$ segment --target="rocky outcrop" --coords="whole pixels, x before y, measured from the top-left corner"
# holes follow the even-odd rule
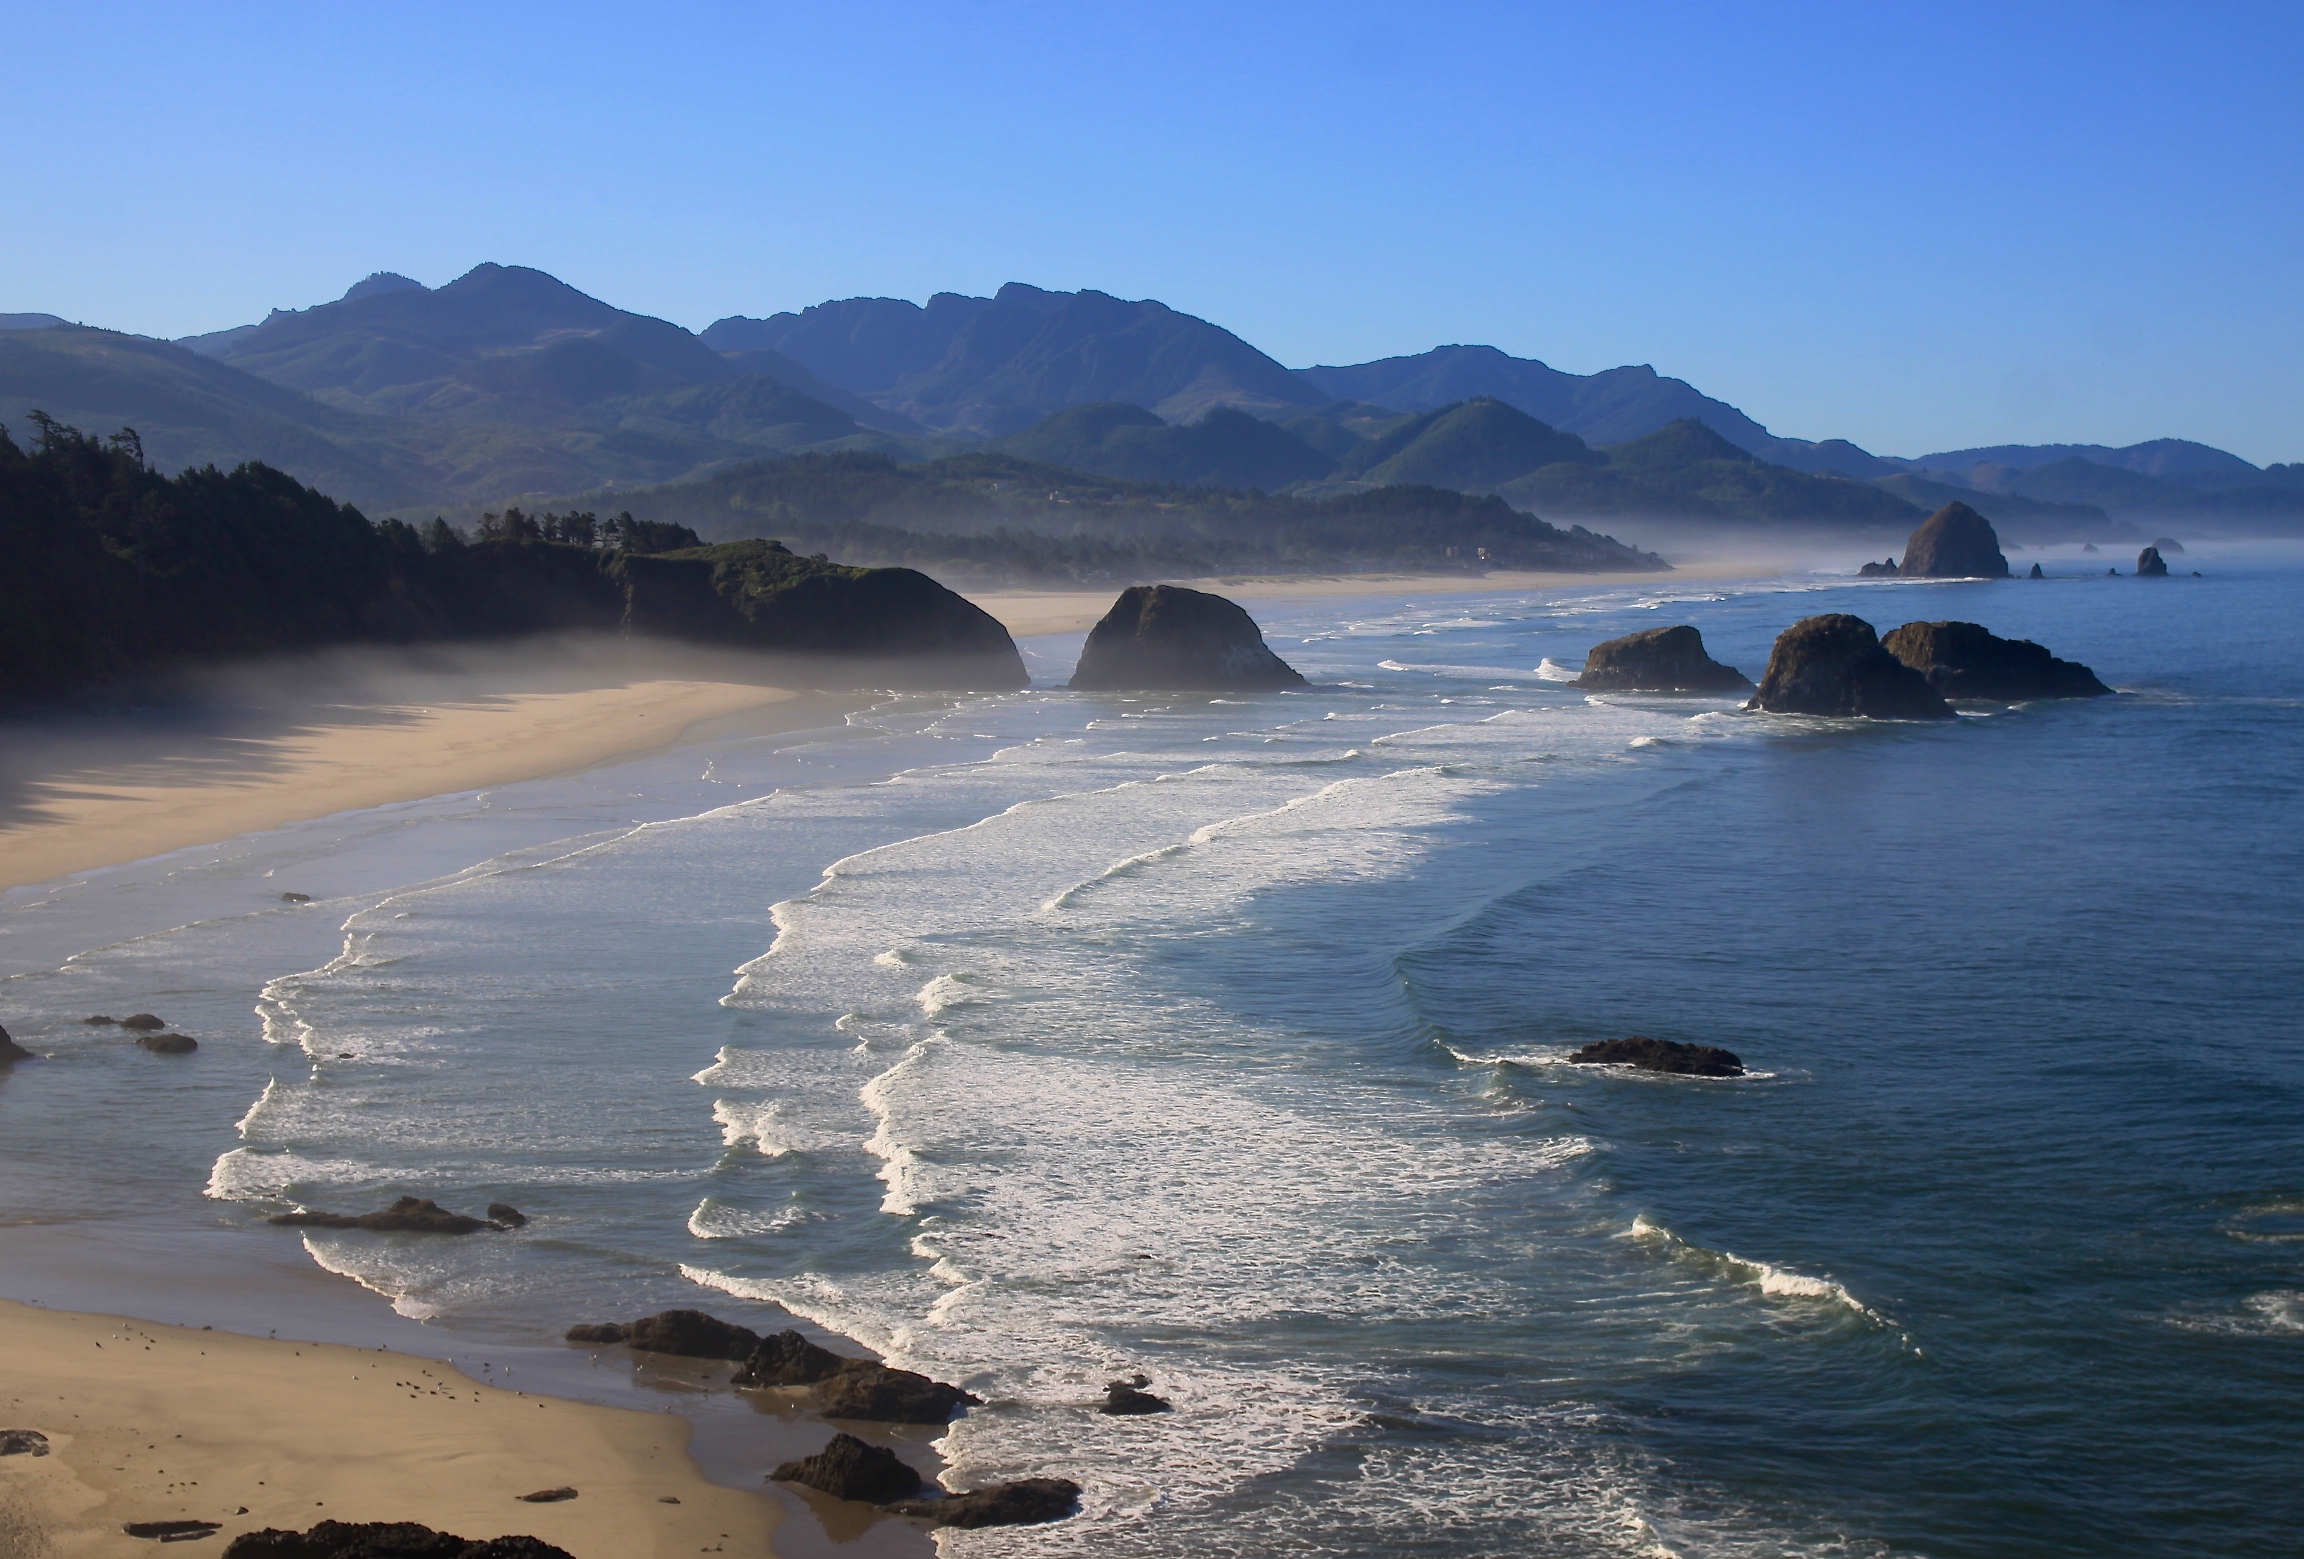
[[[1859,577],[1898,577],[1900,571],[1894,559],[1890,558],[1877,563],[1867,562],[1862,565],[1858,572]]]
[[[17,1062],[36,1058],[33,1053],[25,1049],[13,1040],[4,1026],[0,1026],[0,1067],[10,1066]]]
[[[825,1380],[851,1360],[814,1343],[798,1331],[788,1329],[759,1341],[732,1379],[734,1385],[746,1387],[766,1387],[812,1385]]]
[[[845,1432],[836,1434],[824,1449],[814,1455],[782,1464],[770,1475],[774,1481],[798,1483],[839,1498],[879,1504],[904,1499],[917,1493],[922,1481],[918,1473],[889,1449],[873,1446]]]
[[[757,1333],[693,1309],[675,1309],[630,1322],[573,1326],[565,1335],[570,1342],[625,1344],[637,1350],[708,1359],[746,1360],[762,1341]]]
[[[831,1374],[815,1384],[811,1394],[811,1405],[825,1417],[877,1422],[940,1425],[947,1424],[961,1407],[980,1405],[981,1399],[959,1388],[871,1360],[849,1359]]]
[[[2157,546],[2147,546],[2139,554],[2135,572],[2137,577],[2168,577],[2169,569]]]
[[[1112,1416],[1131,1416],[1155,1414],[1170,1411],[1172,1403],[1144,1389],[1151,1382],[1140,1374],[1131,1380],[1108,1382],[1106,1389],[1106,1399],[1097,1407],[1100,1413]]]
[[[362,1215],[346,1215],[307,1209],[273,1216],[267,1221],[276,1225],[368,1230],[375,1232],[405,1232],[462,1235],[485,1230],[500,1230],[503,1225],[447,1211],[430,1200],[404,1195],[386,1209]]]
[[[168,1026],[164,1020],[150,1013],[137,1013],[119,1021],[119,1026],[134,1031],[158,1031]]]
[[[565,1550],[527,1534],[476,1541],[413,1523],[347,1523],[326,1520],[303,1532],[287,1529],[263,1529],[238,1535],[223,1551],[223,1559],[575,1559]]]
[[[1572,686],[1587,690],[1686,693],[1740,692],[1752,688],[1752,682],[1736,669],[1714,661],[1706,653],[1700,632],[1692,626],[1678,625],[1633,633],[1595,646],[1588,654],[1584,671]]]
[[[1590,1043],[1572,1054],[1568,1060],[1575,1064],[1620,1065],[1651,1072],[1708,1077],[1744,1076],[1745,1069],[1739,1057],[1726,1049],[1636,1036]]]
[[[198,1049],[198,1042],[190,1036],[175,1033],[144,1034],[136,1040],[139,1046],[157,1054],[174,1055],[189,1054]]]
[[[509,1229],[523,1227],[529,1222],[528,1218],[516,1208],[507,1203],[492,1203],[488,1206],[486,1217],[492,1222],[503,1228]]]
[[[2010,571],[1991,524],[1982,515],[1962,502],[1953,502],[1943,506],[1910,535],[1900,572],[1905,577],[1964,578],[2004,578]]]
[[[45,1456],[50,1454],[50,1447],[46,1436],[41,1431],[26,1429],[0,1430],[0,1456],[13,1455]]]
[[[894,1513],[924,1519],[937,1525],[965,1528],[1044,1523],[1068,1517],[1076,1511],[1081,1489],[1073,1481],[1057,1478],[1029,1478],[939,1499],[905,1499],[887,1506]]]
[[[2045,577],[2042,565],[2036,562],[2031,566],[2028,578],[2033,579],[2041,579]]]
[[[1283,689],[1305,686],[1305,679],[1267,647],[1254,620],[1234,602],[1220,596],[1169,585],[1127,588],[1088,636],[1069,687],[1076,690],[1214,691]]]
[[[1801,620],[1778,637],[1759,691],[1745,708],[1777,713],[1901,720],[1953,719],[1953,711],[1920,673],[1907,666],[1880,645],[1874,629],[1863,620],[1847,614],[1828,614]]]
[[[2112,693],[2085,665],[2054,658],[2047,649],[2031,641],[1999,638],[1978,624],[1961,622],[1908,623],[1890,632],[1882,641],[1882,646],[1904,664],[1921,673],[1937,693],[1947,699],[2019,700],[2023,699],[2106,696]]]

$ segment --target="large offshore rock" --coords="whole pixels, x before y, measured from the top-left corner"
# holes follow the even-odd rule
[[[1926,720],[1954,718],[1954,713],[1924,677],[1883,648],[1870,624],[1849,614],[1826,614],[1799,621],[1778,637],[1757,695],[1744,707],[1770,712],[1879,719]]]
[[[2157,546],[2146,546],[2139,555],[2136,567],[2136,577],[2168,577],[2169,569]]]
[[[1902,577],[1971,578],[2004,578],[2010,571],[1993,527],[1980,513],[1957,500],[1939,509],[1910,535],[1900,571]]]
[[[1891,631],[1882,641],[1882,646],[1904,664],[1922,673],[1941,697],[2000,700],[2104,696],[2112,693],[2085,665],[2056,658],[2044,647],[2030,641],[1999,638],[1978,624],[1950,621],[1909,623]]]
[[[1078,690],[1213,691],[1294,688],[1306,685],[1305,679],[1267,647],[1255,622],[1244,609],[1224,597],[1175,586],[1130,586],[1089,634],[1069,687]]]
[[[871,1445],[845,1432],[836,1434],[823,1450],[809,1457],[781,1464],[770,1476],[774,1481],[799,1483],[843,1499],[880,1503],[903,1499],[919,1491],[920,1475],[891,1450]]]
[[[1588,654],[1584,672],[1573,685],[1590,690],[1702,693],[1734,692],[1752,688],[1752,681],[1734,668],[1712,660],[1705,650],[1700,632],[1692,626],[1678,625],[1636,632],[1595,646]]]
[[[761,1343],[758,1333],[694,1309],[675,1309],[630,1322],[572,1326],[565,1335],[568,1341],[611,1344],[622,1343],[635,1349],[688,1357],[745,1361]]]

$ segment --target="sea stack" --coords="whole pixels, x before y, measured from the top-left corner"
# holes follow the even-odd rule
[[[1937,720],[1954,718],[1954,712],[1923,676],[1883,649],[1871,624],[1849,614],[1827,614],[1801,620],[1778,637],[1759,691],[1744,708],[1766,712],[1898,720]]]
[[[2139,555],[2135,573],[2136,577],[2168,577],[2169,569],[2157,546],[2146,546]]]
[[[1117,691],[1202,691],[1269,690],[1306,686],[1305,679],[1266,646],[1258,626],[1239,605],[1221,596],[1168,585],[1129,587],[1088,636],[1069,688],[1076,690]]]
[[[2056,658],[2033,641],[2000,639],[1978,624],[1962,622],[1907,623],[1886,635],[1881,646],[1905,665],[1921,673],[1936,692],[1944,698],[2004,700],[2106,696],[2112,693],[2085,665]]]
[[[1685,693],[1741,692],[1752,687],[1752,681],[1734,668],[1712,660],[1706,652],[1699,630],[1690,625],[1678,625],[1639,632],[1602,643],[1589,652],[1583,674],[1571,685],[1586,690]]]
[[[1899,569],[1894,559],[1890,558],[1879,562],[1865,562],[1858,571],[1859,577],[1899,577]]]
[[[1992,526],[1980,513],[1957,500],[1942,507],[1910,535],[1900,572],[1903,577],[1936,578],[2006,578],[2010,571]]]

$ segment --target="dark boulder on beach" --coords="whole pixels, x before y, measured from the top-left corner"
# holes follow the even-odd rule
[[[1933,689],[1944,698],[2004,700],[2106,696],[2112,693],[2085,665],[2056,658],[2045,648],[2031,641],[1999,638],[1978,624],[1961,622],[1906,623],[1883,638],[1882,646],[1904,664],[1923,674]]]
[[[150,1013],[137,1013],[119,1021],[119,1026],[133,1031],[157,1031],[168,1026],[164,1020]]]
[[[1892,557],[1881,562],[1865,562],[1858,571],[1859,577],[1898,577],[1900,572],[1897,563]]]
[[[2168,577],[2169,569],[2157,546],[2146,546],[2139,555],[2134,577]]]
[[[1132,1381],[1116,1381],[1107,1383],[1105,1400],[1098,1405],[1098,1412],[1111,1416],[1132,1416],[1153,1414],[1172,1411],[1172,1403],[1144,1389],[1150,1382],[1140,1375]]]
[[[1595,1042],[1580,1048],[1567,1059],[1574,1064],[1620,1065],[1651,1072],[1708,1077],[1744,1076],[1745,1069],[1739,1057],[1727,1049],[1636,1036]]]
[[[1744,708],[1776,713],[1900,720],[1953,719],[1954,713],[1923,676],[1883,649],[1871,625],[1849,614],[1826,614],[1800,621],[1779,635],[1757,694]]]
[[[887,1508],[897,1514],[924,1519],[936,1525],[969,1528],[1053,1522],[1075,1513],[1081,1491],[1075,1482],[1058,1478],[1028,1478],[939,1499],[909,1499],[890,1504]]]
[[[567,1551],[533,1536],[520,1535],[481,1540],[469,1539],[411,1522],[348,1523],[325,1520],[304,1532],[270,1528],[239,1534],[223,1551],[223,1559],[575,1559]]]
[[[693,1309],[677,1309],[627,1322],[572,1326],[564,1336],[574,1342],[625,1344],[637,1350],[708,1359],[745,1360],[762,1341],[757,1333]]]
[[[198,1042],[190,1036],[175,1033],[144,1034],[137,1039],[138,1045],[156,1054],[175,1055],[189,1054],[198,1049]]]
[[[201,1519],[168,1519],[162,1520],[124,1523],[121,1529],[126,1536],[161,1542],[189,1541],[209,1537],[222,1528],[220,1522]]]
[[[757,1387],[812,1385],[828,1378],[851,1360],[814,1343],[798,1331],[789,1329],[760,1340],[731,1380],[736,1386]]]
[[[27,1429],[0,1430],[0,1456],[14,1455],[45,1456],[50,1454],[49,1442],[43,1432]]]
[[[2005,578],[2010,570],[1991,524],[1980,513],[1957,500],[1939,509],[1910,535],[1900,572],[1903,577],[1942,578]]]
[[[1712,660],[1705,650],[1700,631],[1687,624],[1636,632],[1595,646],[1587,656],[1585,671],[1572,685],[1586,690],[1703,693],[1743,691],[1752,687],[1751,681],[1736,669]]]
[[[1265,690],[1306,686],[1305,679],[1270,650],[1251,616],[1228,598],[1175,586],[1130,586],[1089,633],[1069,687],[1076,690],[1121,691],[1198,691]]]
[[[17,1062],[36,1058],[33,1053],[25,1049],[15,1042],[4,1026],[0,1026],[0,1066],[10,1066]]]
[[[981,1399],[955,1386],[938,1382],[915,1372],[892,1368],[877,1361],[849,1358],[832,1374],[815,1383],[810,1403],[825,1417],[877,1422],[940,1425],[948,1423],[960,1407],[980,1405]]]
[[[918,1492],[922,1481],[918,1473],[889,1449],[873,1446],[845,1432],[836,1434],[823,1450],[811,1456],[783,1463],[770,1476],[774,1481],[798,1483],[839,1498],[878,1504],[903,1499]]]
[[[430,1200],[404,1195],[386,1209],[362,1215],[345,1215],[310,1209],[272,1216],[268,1221],[276,1225],[368,1230],[375,1232],[407,1232],[462,1235],[501,1227],[489,1221],[447,1211]]]

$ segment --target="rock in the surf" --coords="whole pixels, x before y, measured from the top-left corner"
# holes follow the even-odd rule
[[[1898,577],[1900,572],[1897,563],[1892,557],[1877,563],[1865,562],[1858,571],[1859,577]]]
[[[1983,515],[1957,500],[1940,508],[1910,535],[1900,572],[1903,577],[1942,578],[2005,578],[2010,570],[1993,528]]]
[[[1651,1072],[1708,1077],[1744,1076],[1745,1069],[1739,1057],[1724,1048],[1661,1040],[1643,1036],[1593,1042],[1577,1050],[1568,1058],[1573,1064],[1620,1065]]]
[[[430,1200],[404,1195],[384,1210],[360,1215],[346,1215],[308,1209],[272,1216],[268,1221],[276,1225],[368,1230],[375,1232],[407,1232],[461,1235],[500,1227],[486,1220],[450,1212]]]
[[[2169,569],[2157,546],[2147,546],[2139,553],[2135,573],[2135,577],[2168,577]]]
[[[810,1403],[825,1417],[877,1422],[941,1425],[949,1422],[960,1407],[980,1405],[981,1399],[955,1386],[935,1381],[915,1372],[892,1368],[874,1360],[850,1359],[813,1386]]]
[[[174,1055],[189,1054],[198,1049],[198,1042],[190,1036],[176,1033],[142,1034],[137,1041],[138,1045],[156,1054]]]
[[[1196,691],[1265,690],[1306,686],[1305,679],[1267,647],[1256,623],[1242,607],[1224,597],[1170,585],[1130,586],[1089,633],[1069,686],[1076,690],[1123,691]]]
[[[515,1207],[501,1202],[489,1204],[486,1214],[488,1220],[505,1229],[524,1227],[529,1219]]]
[[[1849,614],[1826,614],[1799,621],[1778,637],[1758,693],[1744,708],[1778,713],[1902,720],[1953,719],[1954,712],[1923,676],[1883,649],[1871,625]]]
[[[914,1496],[922,1484],[919,1474],[891,1450],[874,1446],[844,1432],[836,1434],[823,1450],[808,1457],[783,1463],[770,1475],[774,1481],[798,1483],[839,1498],[879,1504]]]
[[[1140,1375],[1129,1381],[1115,1381],[1107,1383],[1105,1400],[1097,1406],[1099,1413],[1112,1416],[1132,1416],[1153,1414],[1171,1411],[1172,1403],[1144,1389],[1150,1381]]]
[[[755,1387],[812,1385],[828,1378],[850,1360],[809,1340],[797,1330],[788,1329],[761,1340],[731,1379],[736,1386]]]
[[[119,1021],[119,1026],[134,1031],[157,1031],[168,1026],[164,1020],[150,1013],[137,1013]]]
[[[17,1062],[36,1058],[34,1054],[15,1042],[4,1026],[0,1026],[0,1066],[10,1066]]]
[[[324,1521],[303,1532],[270,1528],[239,1534],[223,1551],[223,1559],[574,1559],[567,1551],[528,1534],[482,1540],[469,1539],[411,1522],[351,1523]]]
[[[1584,672],[1573,685],[1587,690],[1687,693],[1721,693],[1751,689],[1752,681],[1734,668],[1712,660],[1705,650],[1700,631],[1687,624],[1641,631],[1596,645],[1588,654]]]
[[[119,1020],[109,1015],[88,1015],[80,1021],[87,1025],[118,1026]]]
[[[306,904],[311,902],[311,895],[290,891],[282,893],[279,897],[282,902],[290,904]]]
[[[0,1456],[13,1455],[45,1456],[50,1454],[49,1442],[43,1432],[27,1429],[0,1430]]]
[[[762,1341],[757,1333],[693,1309],[676,1309],[630,1322],[573,1326],[565,1335],[570,1342],[625,1344],[637,1350],[708,1359],[745,1360]]]
[[[1978,624],[1961,622],[1906,623],[1883,637],[1882,646],[1904,664],[1922,673],[1936,692],[1947,699],[2015,700],[2020,699],[2105,696],[2112,693],[2085,665],[2056,658],[2046,648],[2031,641],[1999,638]]]
[[[938,1499],[911,1499],[898,1501],[887,1506],[894,1513],[924,1519],[936,1525],[965,1528],[1044,1523],[1066,1518],[1076,1511],[1080,1493],[1079,1485],[1061,1478],[1028,1478]]]

